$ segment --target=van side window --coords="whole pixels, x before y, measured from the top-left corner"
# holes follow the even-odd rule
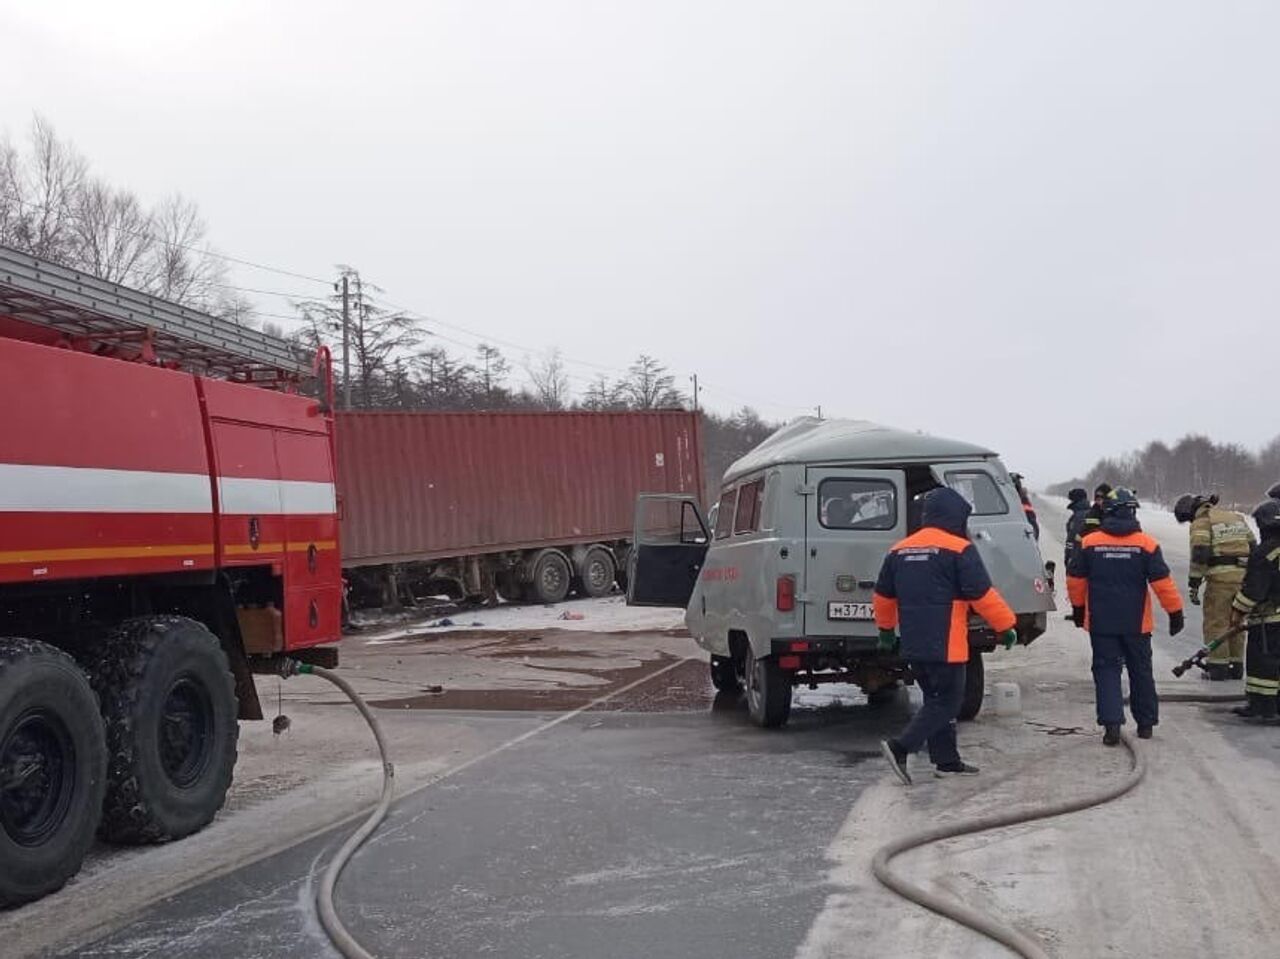
[[[737,490],[731,489],[722,492],[717,513],[715,536],[717,540],[728,538],[731,532],[736,508],[737,496]]]
[[[1008,503],[990,475],[980,471],[954,471],[946,473],[946,480],[949,487],[961,494],[970,505],[975,516],[1005,515],[1010,511]]]
[[[894,484],[888,481],[853,478],[829,478],[821,482],[818,492],[819,520],[824,527],[831,529],[862,530],[892,530],[897,524],[897,496]]]
[[[756,480],[740,487],[738,494],[736,517],[734,524],[734,534],[755,532],[758,528],[761,501],[763,489],[763,480]]]
[[[764,491],[761,502],[758,526],[761,530],[772,531],[776,529],[777,517],[776,519],[779,482],[779,476],[778,472],[772,472],[766,477]]]

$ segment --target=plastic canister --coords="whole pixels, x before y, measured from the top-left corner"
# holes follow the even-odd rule
[[[1021,714],[1020,693],[1020,688],[1017,683],[1009,682],[997,682],[993,686],[995,712],[996,716],[1016,716]]]

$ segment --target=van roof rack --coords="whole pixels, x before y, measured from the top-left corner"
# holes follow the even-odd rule
[[[311,374],[311,361],[289,341],[72,269],[0,245],[0,316],[8,315],[21,322],[55,331],[71,346],[91,352],[112,352],[121,348],[188,371],[236,381],[272,385],[294,383]]]

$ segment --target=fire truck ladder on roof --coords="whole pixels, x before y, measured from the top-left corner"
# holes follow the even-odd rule
[[[59,332],[73,342],[106,348],[150,346],[157,360],[196,373],[238,381],[265,384],[295,382],[311,373],[311,363],[294,345],[283,339],[19,252],[0,245],[0,314]]]

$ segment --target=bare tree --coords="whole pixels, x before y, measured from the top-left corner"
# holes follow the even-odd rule
[[[579,405],[584,409],[595,411],[604,411],[625,409],[626,404],[618,384],[611,383],[603,374],[598,374],[592,381],[583,395]]]
[[[78,201],[87,178],[87,162],[73,147],[58,139],[52,126],[38,114],[33,121],[31,133],[31,154],[21,179],[23,218],[19,233],[23,248],[37,256],[62,262],[74,258],[75,242],[72,228],[77,214]]]
[[[503,382],[510,369],[509,363],[498,349],[482,342],[477,348],[477,372],[480,378],[480,387],[483,394],[483,400],[486,406],[492,406],[496,394],[503,391]]]
[[[0,138],[0,245],[15,247],[20,245],[20,230],[23,223],[22,186],[20,180],[20,162],[18,152],[6,138]]]
[[[682,405],[683,397],[674,387],[674,378],[660,362],[646,354],[641,354],[629,368],[627,376],[619,385],[620,393],[625,396],[631,408],[644,410]]]
[[[162,297],[184,303],[203,304],[211,308],[221,305],[228,312],[235,312],[236,303],[225,302],[228,298],[219,292],[225,284],[226,272],[223,262],[211,253],[207,244],[207,227],[195,204],[177,193],[162,199],[151,215],[151,228],[153,243],[148,262],[148,291]]]
[[[140,270],[153,246],[149,231],[150,218],[134,195],[126,191],[116,190],[101,180],[93,180],[85,183],[74,199],[74,215],[68,228],[74,243],[74,256],[77,267],[102,279],[119,283],[138,282]]]
[[[539,405],[545,409],[554,411],[564,409],[569,401],[570,391],[569,381],[559,348],[554,348],[544,354],[542,358],[535,362],[526,357],[525,367],[533,386],[533,391]]]

